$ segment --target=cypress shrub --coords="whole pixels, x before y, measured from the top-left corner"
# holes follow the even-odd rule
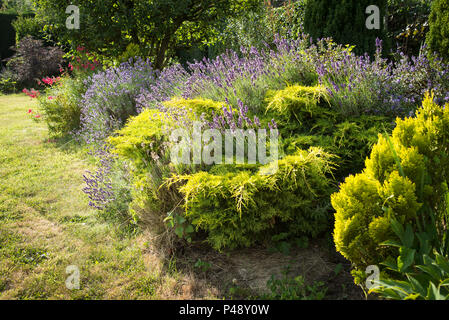
[[[447,210],[449,159],[448,145],[449,133],[449,104],[443,107],[434,103],[434,96],[427,95],[415,117],[402,119],[398,118],[392,136],[387,138],[380,134],[378,142],[373,148],[370,156],[366,161],[366,167],[362,173],[349,176],[340,187],[340,191],[331,196],[332,205],[336,211],[335,218],[334,240],[337,250],[360,271],[369,265],[376,265],[390,258],[397,258],[395,250],[381,244],[386,240],[396,240],[390,219],[393,218],[404,226],[410,224],[415,232],[420,231],[421,227],[430,224],[435,225],[441,234],[447,233]]]
[[[376,49],[376,38],[384,40],[384,50],[389,48],[383,20],[386,10],[386,0],[308,0],[305,10],[304,30],[315,39],[319,38],[332,37],[337,43],[355,45],[355,52],[362,55],[366,52],[373,55]],[[366,20],[369,16],[366,12],[366,8],[372,5],[377,5],[380,10],[380,30],[375,29],[369,30],[366,26]]]
[[[430,30],[427,36],[427,42],[430,48],[430,53],[437,52],[444,60],[449,61],[449,2],[446,0],[434,0],[432,4],[431,14],[429,18]]]

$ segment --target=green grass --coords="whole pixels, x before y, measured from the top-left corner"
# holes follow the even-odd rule
[[[27,110],[35,108],[35,102],[24,95],[0,96],[0,299],[143,299],[190,298],[182,289],[189,280],[184,275],[174,272],[164,273],[159,260],[151,254],[143,234],[124,233],[114,225],[100,219],[94,210],[89,207],[86,196],[82,192],[83,185],[82,174],[92,165],[84,151],[71,142],[65,144],[49,141],[45,123],[37,123],[28,116]],[[70,290],[66,288],[66,266],[76,265],[80,271],[80,290]]]

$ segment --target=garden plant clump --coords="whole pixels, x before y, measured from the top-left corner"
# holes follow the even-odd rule
[[[175,7],[171,1],[105,3],[97,8],[88,1],[79,1],[92,12],[82,11],[86,30],[99,30],[93,39],[60,27],[62,1],[35,0],[36,16],[21,16],[13,23],[16,30],[16,51],[0,75],[0,89],[4,92],[20,91],[35,101],[24,113],[35,121],[46,123],[51,143],[68,153],[71,145],[86,157],[88,170],[78,172],[87,206],[106,222],[118,227],[120,235],[140,238],[142,252],[157,253],[172,272],[178,257],[202,250],[220,258],[248,250],[273,250],[284,255],[326,250],[334,257],[334,270],[320,270],[333,282],[345,264],[345,273],[366,292],[389,299],[446,299],[449,274],[447,225],[449,213],[449,63],[447,56],[448,33],[444,23],[449,11],[445,1],[351,1],[303,0],[292,1],[216,0],[206,6],[199,0],[186,1]],[[283,278],[266,278],[273,293],[261,296],[301,299],[310,296],[322,299],[328,291],[317,276],[318,284],[307,284],[308,274],[289,278],[288,271]],[[228,270],[219,263],[207,262],[203,256],[195,262],[180,262],[195,268],[206,280],[218,269]],[[367,15],[376,16],[376,7],[383,18],[380,29],[368,29]],[[231,279],[232,296],[241,289],[234,286],[241,280]],[[370,283],[369,270],[378,270],[379,277]],[[248,284],[248,271],[236,270]]]
[[[433,249],[446,251],[448,204],[448,138],[449,122],[448,103],[443,107],[436,104],[433,96],[427,95],[415,117],[398,120],[391,136],[379,134],[379,141],[373,148],[370,156],[366,161],[366,168],[362,173],[349,176],[341,187],[339,192],[332,195],[332,203],[337,212],[334,235],[336,248],[357,267],[356,274],[363,278],[364,269],[370,265],[377,265],[384,261],[394,270],[404,272],[411,266],[416,252],[430,256],[434,255]],[[392,246],[398,238],[404,243],[396,245],[401,247],[399,258]],[[414,250],[415,244],[420,244],[422,250]],[[391,267],[397,259],[399,269]],[[430,284],[424,282],[425,289]],[[413,240],[415,232],[418,238]]]
[[[130,116],[138,114],[140,110],[136,102],[136,98],[140,93],[154,82],[155,74],[149,62],[139,58],[134,61],[131,59],[127,62],[121,64],[117,67],[113,67],[103,71],[94,74],[86,80],[87,89],[82,100],[81,120],[82,126],[79,134],[85,142],[92,144],[99,143],[103,140],[115,130],[123,126],[126,121]]]
[[[352,47],[339,45],[326,38],[315,44],[306,36],[294,40],[275,38],[275,48],[242,48],[240,53],[230,51],[214,59],[203,59],[187,66],[175,65],[159,71],[153,70],[149,62],[138,58],[84,77],[79,114],[71,118],[79,119],[77,136],[91,147],[98,159],[98,169],[85,175],[85,193],[89,196],[91,206],[100,210],[103,215],[144,224],[153,231],[164,246],[168,244],[174,248],[189,243],[205,240],[219,251],[263,244],[269,246],[271,241],[279,236],[289,240],[321,237],[333,227],[333,217],[330,195],[340,189],[343,193],[352,180],[338,186],[348,174],[361,172],[372,147],[375,153],[379,133],[393,131],[393,118],[414,116],[417,101],[430,89],[436,102],[448,102],[447,66],[438,59],[429,60],[424,46],[418,58],[411,58],[399,53],[396,62],[382,57],[382,42],[378,39],[376,55],[372,58],[354,54]],[[170,137],[173,130],[192,127],[196,120],[204,128],[223,132],[227,130],[264,128],[279,132],[278,169],[274,174],[263,173],[273,164],[177,164],[172,162],[173,142]],[[351,248],[360,249],[366,241],[349,245],[340,245],[340,239],[350,239],[335,232],[336,247],[360,270],[370,264],[395,255],[391,248],[374,249],[392,235],[390,219],[377,217],[370,225],[376,241],[370,244],[365,257],[345,252]],[[399,189],[408,192],[397,206],[409,211],[418,210],[419,201],[414,195],[413,184],[399,175],[391,175],[391,181],[377,194],[387,198]],[[364,179],[358,186],[366,192],[372,180]],[[47,80],[43,82],[74,81],[68,77]],[[401,223],[410,223],[411,216],[404,212]],[[336,229],[341,224],[337,208]],[[63,96],[56,94],[56,107]],[[46,120],[51,123],[48,110]],[[362,233],[366,237],[372,233]]]
[[[292,236],[317,235],[326,230],[332,222],[328,197],[339,181],[348,174],[362,169],[365,158],[382,130],[391,131],[392,117],[413,115],[416,102],[427,90],[433,90],[436,100],[448,101],[445,65],[437,60],[431,61],[427,59],[424,49],[419,57],[410,59],[403,54],[397,62],[390,62],[381,56],[381,41],[377,41],[377,53],[374,58],[354,55],[351,47],[337,45],[328,38],[311,45],[310,39],[306,36],[295,41],[277,38],[274,49],[241,48],[242,54],[230,51],[212,60],[205,59],[191,64],[186,69],[179,65],[153,72],[149,64],[139,60],[135,63],[126,63],[96,74],[90,80],[92,84],[84,96],[81,134],[87,142],[100,142],[112,134],[109,151],[120,161],[130,162],[135,188],[131,212],[134,219],[146,219],[144,213],[160,215],[159,224],[172,214],[182,215],[187,223],[210,235],[209,241],[217,248],[253,245],[258,238],[257,233],[264,234],[267,227],[259,227],[242,236],[232,235],[232,228],[246,232],[234,222],[228,232],[217,226],[212,227],[201,218],[193,216],[193,212],[234,212],[235,217],[247,216],[252,209],[266,216],[271,223],[267,225],[274,232],[286,232],[281,225],[288,224]],[[202,121],[203,126],[223,130],[256,125],[280,130],[281,159],[300,154],[305,158],[310,147],[320,147],[326,160],[334,158],[318,171],[325,175],[316,180],[324,183],[317,189],[306,180],[300,184],[289,173],[282,178],[283,183],[291,179],[294,186],[304,186],[296,191],[287,185],[273,189],[282,192],[290,189],[297,204],[301,196],[316,209],[307,208],[306,212],[317,211],[307,222],[311,227],[297,227],[304,223],[296,205],[288,205],[295,213],[287,218],[288,210],[274,207],[272,215],[260,207],[265,200],[255,201],[257,190],[266,188],[256,182],[258,166],[240,167],[195,165],[179,167],[170,162],[170,132],[176,128],[191,126],[194,120]],[[220,192],[220,197],[213,201],[212,193],[201,187],[200,181],[212,182],[215,178],[220,186],[230,183],[229,190]],[[90,197],[107,202],[112,193],[93,188],[102,193],[102,197]],[[283,213],[280,224],[273,222],[276,212]],[[295,194],[304,187],[311,193],[307,196]],[[233,186],[231,181],[244,181],[248,178],[248,184]],[[195,181],[193,190],[188,191],[189,181]],[[292,166],[290,170],[312,172]],[[211,175],[199,180],[207,171]],[[113,134],[114,129],[120,129],[125,125],[124,129]],[[106,182],[106,190],[113,188]],[[235,208],[232,198],[239,203]],[[312,205],[317,200],[321,206]]]
[[[294,41],[277,38],[275,49],[242,49],[242,56],[231,51],[213,60],[206,59],[189,65],[186,70],[178,64],[153,74],[148,66],[150,81],[146,80],[146,86],[135,84],[129,79],[129,86],[134,88],[135,104],[129,102],[129,95],[113,95],[119,99],[112,107],[117,110],[104,112],[109,102],[86,104],[96,120],[104,119],[102,125],[94,127],[92,121],[84,119],[85,127],[100,139],[111,134],[113,128],[125,127],[110,137],[111,152],[130,165],[134,183],[131,212],[134,219],[157,221],[163,231],[165,222],[178,215],[182,216],[180,229],[170,223],[183,239],[186,235],[183,229],[190,230],[187,239],[191,241],[192,229],[209,234],[208,240],[216,248],[250,246],[260,241],[260,236],[268,232],[287,232],[293,237],[310,236],[315,237],[330,227],[332,219],[328,198],[337,185],[347,174],[361,170],[372,145],[377,141],[377,134],[384,130],[391,131],[393,117],[413,114],[417,99],[432,88],[438,101],[448,100],[445,65],[440,62],[428,60],[424,50],[419,57],[410,59],[404,55],[396,62],[389,62],[381,56],[381,41],[377,42],[377,55],[373,58],[355,55],[350,47],[337,45],[329,39],[321,40],[317,45],[311,44],[308,36]],[[300,184],[292,172],[315,172],[308,169],[289,165],[289,170],[278,186],[275,177],[267,180],[265,188],[257,175],[258,166],[201,165],[177,166],[170,162],[170,132],[176,128],[191,126],[194,120],[203,121],[203,126],[222,130],[257,125],[279,130],[281,139],[281,158],[289,159],[299,156],[313,160],[314,147],[321,148],[315,161],[320,173],[316,178],[320,186],[314,186],[306,175]],[[273,193],[277,199],[292,198],[297,205],[290,204],[285,200],[267,210],[262,203],[273,203],[262,197],[263,190]],[[108,95],[89,90],[85,101],[96,101]],[[107,74],[117,73],[115,68],[96,75],[105,79]],[[252,217],[247,231],[242,217]],[[113,195],[106,191],[100,198],[107,202],[107,195]],[[208,218],[197,216],[194,212],[206,214]],[[310,218],[304,218],[307,212],[314,212]],[[259,219],[266,225],[256,226]],[[226,229],[222,219],[231,225]],[[138,117],[127,117],[140,113]]]

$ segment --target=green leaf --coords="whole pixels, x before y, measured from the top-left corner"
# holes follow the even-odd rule
[[[424,233],[420,233],[416,234],[417,237],[420,243],[419,246],[420,244],[419,250],[420,254],[424,254],[428,255],[430,252],[432,248],[431,248],[427,233],[423,232]]]
[[[392,261],[388,260],[381,263],[381,265],[383,265],[387,267],[389,269],[394,271],[398,271],[399,273],[399,269],[398,266],[397,261]]]
[[[431,276],[431,278],[435,281],[440,281],[440,273],[437,267],[436,270],[433,266],[417,265],[416,267],[420,270],[426,273]]]
[[[440,287],[442,287],[449,286],[449,279],[445,279],[444,281],[440,282],[440,285],[439,283]]]
[[[414,237],[414,233],[412,228],[411,225],[407,225],[403,237],[402,241],[403,241],[405,247],[411,248],[413,247]]]
[[[379,281],[377,286],[370,290],[370,291],[379,293],[389,298],[401,300],[405,299],[408,296],[413,293],[413,290],[408,282],[404,281],[401,281],[384,279]]]
[[[440,292],[440,288],[435,286],[434,283],[431,282],[429,288],[431,290],[429,290],[432,294],[433,300],[445,300],[445,296],[443,296]]]
[[[449,274],[449,263],[448,259],[438,254],[437,254],[435,258],[436,263],[438,267],[444,271],[445,273]]]
[[[399,250],[400,254],[397,265],[400,272],[404,272],[413,264],[416,250],[404,247],[401,247]]]
[[[425,297],[426,295],[426,289],[420,284],[418,280],[408,274],[406,274],[406,276],[411,285],[413,290],[420,294],[421,296]]]
[[[403,299],[406,300],[415,300],[419,298],[420,296],[420,294],[409,294],[408,296]]]
[[[399,248],[403,246],[398,242],[393,240],[388,240],[386,241],[385,241],[379,244],[383,246],[388,246],[399,247]]]
[[[402,224],[400,224],[397,220],[393,219],[391,221],[391,226],[394,232],[401,240],[402,242],[403,233],[404,235],[404,230]]]
[[[182,224],[187,220],[183,217],[178,215],[176,218],[177,223],[180,224]]]
[[[194,232],[193,226],[192,225],[188,225],[185,231],[186,233],[190,233]]]
[[[175,232],[178,237],[182,238],[184,234],[184,228],[182,226],[178,226],[175,228]]]

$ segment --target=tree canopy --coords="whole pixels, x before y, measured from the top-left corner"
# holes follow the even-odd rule
[[[218,25],[229,15],[236,15],[251,9],[257,6],[258,0],[108,0],[77,0],[72,2],[67,0],[34,0],[37,10],[37,14],[46,24],[46,29],[56,36],[57,40],[64,44],[68,44],[73,47],[80,45],[85,46],[89,51],[104,54],[110,57],[116,57],[123,53],[130,44],[137,45],[141,55],[153,58],[155,68],[163,68],[177,46],[193,45],[213,40]],[[66,28],[66,21],[69,16],[66,12],[66,7],[71,4],[78,6],[80,10],[80,26],[79,30]]]

